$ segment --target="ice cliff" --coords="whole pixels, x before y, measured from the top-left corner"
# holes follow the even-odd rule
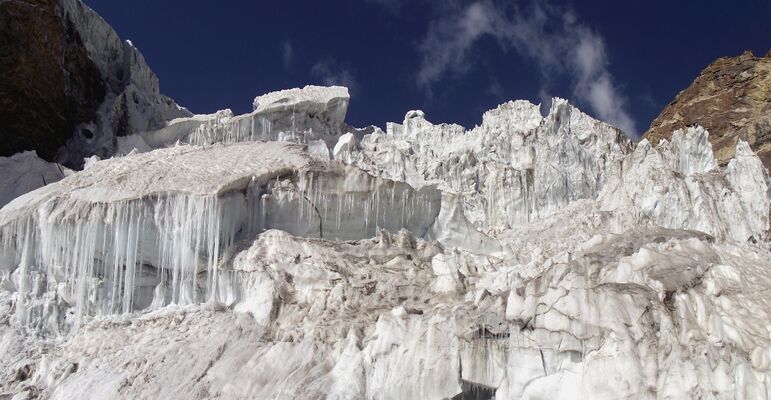
[[[344,124],[349,97],[346,88],[306,87],[256,97],[253,112],[238,117],[227,111],[178,119],[134,136],[147,146],[125,156],[91,163],[86,169],[10,201],[0,212],[0,395],[53,398],[188,398],[471,399],[768,398],[771,375],[771,252],[769,244],[769,178],[762,163],[745,142],[738,142],[735,158],[725,167],[716,164],[706,129],[691,127],[654,146],[644,140],[635,145],[615,128],[594,119],[558,98],[544,117],[529,101],[508,102],[484,114],[481,124],[469,130],[456,125],[432,124],[421,110],[408,112],[403,123],[359,130]]]

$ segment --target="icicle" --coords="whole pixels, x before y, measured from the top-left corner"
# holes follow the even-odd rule
[[[370,203],[369,199],[364,199],[365,201],[364,206],[365,226],[365,231],[369,233],[369,221],[370,207]]]
[[[299,204],[299,209],[297,222],[298,228],[301,224],[305,202],[305,185],[306,187],[305,178],[305,174],[300,174],[298,180],[299,197],[298,200]]]
[[[23,220],[21,224],[17,224],[17,228],[15,233],[16,237],[16,249],[21,249],[19,256],[19,266],[20,270],[19,274],[19,294],[16,309],[18,319],[21,324],[25,324],[27,320],[26,299],[26,295],[28,291],[28,270],[33,257],[34,245],[33,219],[29,217]]]
[[[341,225],[341,221],[343,212],[342,207],[342,196],[337,195],[337,216],[336,227],[339,232]]]
[[[291,118],[292,130],[292,139],[295,140],[296,140],[295,124],[295,109],[296,105],[294,103],[292,106],[292,114]]]
[[[380,196],[379,195],[379,191],[375,190],[374,194],[375,196],[375,221],[376,229],[379,229],[380,225],[379,218],[379,200]]]

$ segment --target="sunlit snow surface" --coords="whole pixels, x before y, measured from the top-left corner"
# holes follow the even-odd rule
[[[143,134],[143,142],[160,149],[92,163],[87,169],[18,198],[0,210],[0,395],[55,398],[432,399],[508,399],[767,398],[771,364],[771,253],[769,249],[769,182],[766,170],[744,141],[737,145],[737,157],[724,167],[716,165],[704,129],[691,127],[653,148],[646,140],[634,145],[616,129],[589,117],[559,98],[544,117],[527,101],[508,102],[484,114],[482,124],[468,131],[457,125],[432,125],[421,111],[409,111],[403,123],[358,130],[343,123],[349,96],[344,88],[307,87],[257,97],[254,112],[240,117],[227,112],[172,121],[165,129]]]

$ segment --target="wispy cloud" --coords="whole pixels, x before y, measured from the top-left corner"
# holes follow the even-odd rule
[[[572,94],[579,102],[587,105],[598,117],[615,125],[630,134],[637,134],[635,124],[627,110],[627,100],[619,91],[608,66],[608,59],[604,41],[600,35],[578,20],[577,16],[569,9],[544,2],[531,2],[522,8],[491,0],[479,0],[464,6],[451,5],[438,13],[439,17],[432,21],[426,35],[419,45],[422,58],[416,82],[430,95],[433,86],[447,76],[464,74],[474,65],[471,55],[477,44],[484,38],[494,39],[503,51],[513,50],[536,65],[541,72],[542,93],[551,92],[550,87],[558,77],[567,77],[571,85]]]
[[[449,73],[464,73],[470,68],[469,54],[477,40],[486,35],[495,35],[495,30],[496,17],[487,3],[476,2],[463,9],[450,6],[448,10],[441,12],[439,17],[432,22],[426,35],[419,46],[422,56],[421,65],[417,77],[417,83],[429,92],[434,83]]]
[[[359,88],[358,82],[352,69],[338,62],[333,57],[327,57],[316,63],[311,69],[310,74],[314,77],[320,80],[322,84],[327,86],[336,85],[345,86],[353,93],[358,92]]]
[[[285,68],[290,68],[293,64],[295,56],[293,45],[289,39],[285,39],[281,44],[281,49],[283,64]]]
[[[574,93],[577,98],[587,103],[600,118],[617,126],[627,133],[634,135],[638,134],[634,121],[626,110],[627,100],[618,90],[608,69],[608,63],[603,40],[596,34],[586,29],[582,29],[579,33],[578,44],[572,54],[572,67],[575,71],[574,78]]]
[[[505,96],[505,91],[503,87],[498,80],[493,77],[490,84],[487,89],[487,93],[488,93],[494,96],[499,100],[505,100],[506,94]]]
[[[402,5],[402,0],[365,0],[366,2],[378,5],[382,7],[388,11],[394,14],[398,14],[400,12]]]
[[[638,95],[638,100],[643,104],[649,107],[658,109],[662,109],[662,104],[655,99],[650,89],[646,89],[643,93]]]

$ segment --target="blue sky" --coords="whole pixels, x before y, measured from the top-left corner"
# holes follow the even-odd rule
[[[352,97],[347,120],[355,126],[376,125],[383,127],[387,121],[401,121],[407,109],[423,109],[431,122],[453,122],[469,127],[481,122],[481,113],[508,99],[527,99],[537,103],[552,96],[566,97],[587,113],[613,123],[634,134],[641,134],[664,106],[715,58],[751,49],[759,56],[771,49],[771,0],[719,1],[540,1],[316,0],[251,1],[147,0],[84,0],[125,38],[133,41],[161,80],[161,91],[198,114],[230,107],[237,113],[250,112],[253,97],[266,92],[309,84],[342,84],[351,87]]]

